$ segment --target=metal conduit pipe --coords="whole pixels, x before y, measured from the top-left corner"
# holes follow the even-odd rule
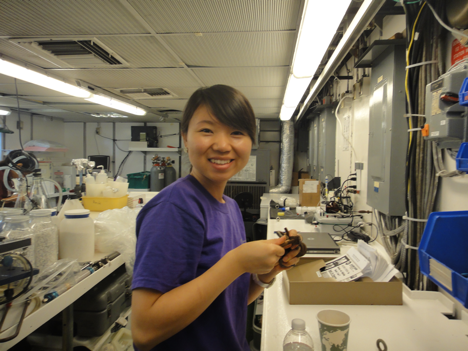
[[[292,175],[294,152],[294,124],[292,120],[288,121],[283,121],[282,124],[281,147],[280,166],[279,181],[279,185],[271,189],[270,188],[270,193],[289,193],[291,186],[292,179]]]

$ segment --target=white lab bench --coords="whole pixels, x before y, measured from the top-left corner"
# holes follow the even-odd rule
[[[8,350],[37,329],[53,317],[64,310],[64,321],[66,316],[72,316],[73,310],[73,303],[106,277],[118,268],[125,263],[121,255],[119,256],[80,282],[52,301],[44,305],[36,311],[27,316],[24,320],[20,331],[17,337],[7,342],[0,344],[0,350]],[[8,337],[15,333],[17,325],[15,325],[0,334],[0,339]],[[72,322],[63,329],[68,333],[68,337],[72,336],[73,323]],[[64,334],[63,341],[63,349],[66,350],[66,343],[70,344],[70,340]],[[103,258],[106,254],[95,254],[95,261]]]
[[[445,316],[455,313],[455,303],[441,292],[412,291],[403,285],[403,305],[397,306],[349,305],[290,305],[283,284],[283,273],[279,273],[276,283],[264,292],[264,300],[261,345],[261,351],[282,351],[283,338],[290,329],[291,320],[295,318],[301,318],[305,320],[307,328],[313,339],[316,350],[320,350],[320,343],[316,316],[319,311],[326,309],[335,309],[347,313],[351,319],[349,339],[348,346],[350,350],[377,350],[376,341],[383,338],[390,350],[433,351],[450,350],[468,350],[468,314],[466,310],[462,310],[458,319],[450,319]],[[277,238],[273,231],[287,229],[295,229],[299,231],[309,231],[316,230],[314,226],[302,220],[280,220],[272,219],[268,218],[267,239]],[[265,206],[271,200],[279,200],[280,194],[264,194],[262,202]],[[375,244],[379,249],[380,253],[383,249],[379,244]],[[298,196],[292,194],[286,196]]]

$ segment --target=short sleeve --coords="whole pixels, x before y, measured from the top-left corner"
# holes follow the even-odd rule
[[[139,227],[132,288],[150,288],[165,293],[194,279],[197,275],[197,268],[204,242],[204,223],[188,211],[183,210],[170,202],[163,202],[156,205],[144,214]]]

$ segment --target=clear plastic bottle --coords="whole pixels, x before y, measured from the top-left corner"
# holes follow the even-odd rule
[[[6,239],[4,240],[6,241],[22,239],[31,238],[31,246],[27,247],[24,255],[30,262],[33,267],[35,267],[35,260],[34,239],[31,233],[29,222],[29,217],[24,215],[17,216],[5,217],[5,225],[2,234]]]
[[[286,335],[284,339],[283,346],[283,351],[314,351],[313,341],[309,333],[305,329],[306,325],[304,320],[300,319],[293,319],[291,324],[292,328]]]
[[[50,209],[40,209],[30,211],[30,224],[34,242],[35,260],[36,267],[41,272],[47,268],[58,260],[58,231],[56,225],[52,222]]]

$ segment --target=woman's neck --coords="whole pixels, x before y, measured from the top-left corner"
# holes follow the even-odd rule
[[[192,172],[189,174],[194,177],[217,201],[221,203],[225,203],[224,199],[223,198],[224,190],[227,183],[227,182],[218,183],[214,183],[211,181],[201,176],[198,176]]]

